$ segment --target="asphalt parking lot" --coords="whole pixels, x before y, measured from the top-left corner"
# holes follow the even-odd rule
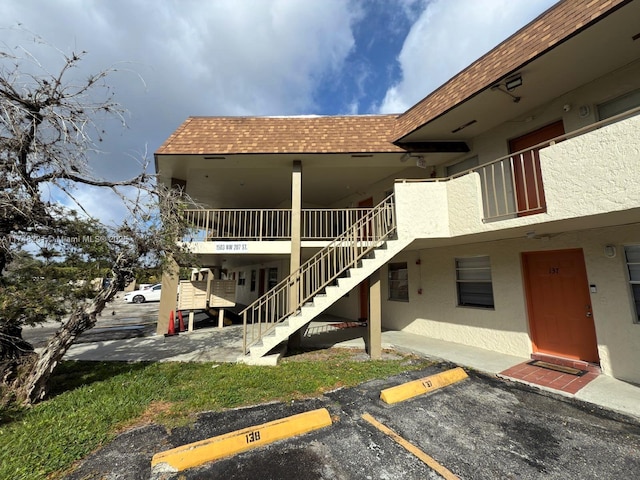
[[[466,479],[555,479],[638,478],[640,474],[640,423],[623,416],[598,409],[594,406],[511,382],[471,372],[468,379],[426,395],[388,406],[379,400],[380,390],[451,368],[451,364],[439,363],[425,370],[367,383],[355,388],[337,390],[315,399],[287,404],[277,403],[218,413],[202,413],[193,426],[178,428],[170,432],[157,425],[144,426],[122,434],[113,442],[87,458],[69,478],[77,480],[90,478],[176,480],[220,478],[229,479],[400,479],[442,478],[418,458],[362,418],[367,413],[428,455],[459,478]],[[332,426],[178,473],[152,473],[151,458],[157,452],[310,410],[327,407],[333,419]]]
[[[440,363],[428,369],[325,394],[320,398],[289,404],[278,403],[218,413],[201,413],[192,426],[167,431],[160,425],[150,425],[127,431],[80,463],[68,479],[150,479],[157,480],[221,478],[228,479],[417,479],[442,478],[418,458],[362,418],[366,412],[462,479],[615,478],[640,478],[640,423],[636,420],[572,399],[472,371],[468,379],[430,394],[390,406],[378,400],[382,389],[451,368],[452,364]],[[152,473],[151,466],[152,455],[175,447],[312,410],[326,407],[334,420],[332,426],[178,473]],[[143,337],[154,334],[158,303],[127,304],[117,297],[103,312],[96,326],[82,335],[77,343],[92,342],[96,344],[115,339]],[[52,323],[23,331],[24,337],[41,347],[58,325]],[[196,326],[214,324],[203,315]]]
[[[113,340],[129,338],[136,338],[155,334],[159,302],[149,302],[140,304],[126,303],[122,298],[125,292],[119,292],[113,300],[108,303],[99,317],[95,327],[85,332],[76,340],[75,344],[109,340]],[[59,327],[59,322],[50,321],[34,327],[24,327],[23,332],[23,338],[28,341],[37,348],[44,347],[49,339]]]

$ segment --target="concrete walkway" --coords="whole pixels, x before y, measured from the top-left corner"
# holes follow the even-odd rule
[[[208,328],[169,337],[156,335],[148,337],[81,343],[72,346],[65,356],[66,360],[113,361],[164,361],[235,362],[242,354],[242,325],[232,325],[222,329]],[[484,373],[499,376],[501,372],[512,366],[528,361],[528,358],[514,356],[398,331],[384,331],[382,335],[382,348],[395,350],[449,362]],[[581,400],[611,410],[640,419],[640,387],[606,376],[601,374],[574,395],[530,384],[534,387]],[[365,349],[363,337],[366,332],[366,327],[335,328],[336,324],[345,323],[344,319],[324,316],[321,321],[312,322],[307,330],[302,343],[303,348],[325,348],[334,347]]]

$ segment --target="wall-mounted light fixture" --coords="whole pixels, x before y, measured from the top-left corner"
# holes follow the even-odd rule
[[[423,155],[417,155],[411,152],[405,152],[400,158],[400,162],[406,162],[411,158],[415,159],[416,161],[416,166],[422,168],[426,168],[427,164],[425,159]]]
[[[604,253],[605,257],[610,258],[615,258],[617,253],[617,251],[615,245],[609,244],[608,244],[604,246]]]
[[[492,86],[490,90],[496,90],[501,92],[511,97],[514,103],[518,103],[522,98],[511,93],[515,89],[519,87],[523,84],[522,78],[520,73],[505,80],[504,84],[500,83]]]
[[[581,105],[578,110],[580,119],[581,118],[584,118],[588,116],[590,112],[590,108],[589,105]]]
[[[505,80],[505,88],[510,92],[514,90],[516,88],[522,85],[522,79],[521,75],[516,75]]]

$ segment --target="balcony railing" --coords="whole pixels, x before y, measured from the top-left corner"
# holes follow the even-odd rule
[[[243,345],[245,354],[249,353],[249,348],[291,315],[296,313],[311,299],[351,268],[355,267],[369,252],[378,247],[396,232],[396,223],[394,199],[393,193],[373,209],[355,209],[367,211],[357,221],[347,226],[343,232],[286,278],[242,311],[244,328]]]
[[[291,238],[291,210],[285,209],[192,209],[184,211],[185,220],[192,226],[190,233],[185,237],[183,241],[210,241],[243,240],[247,241],[280,240],[287,240]],[[331,240],[342,234],[351,226],[367,215],[371,208],[350,208],[348,209],[306,209],[302,211],[302,219],[301,234],[303,240]]]
[[[636,115],[640,114],[639,107],[540,143],[530,148],[516,152],[449,177],[430,179],[399,179],[395,182],[437,182],[448,181],[472,173],[477,173],[480,178],[484,214],[483,218],[485,222],[546,212],[546,203],[539,154],[541,149],[571,138],[577,137]]]

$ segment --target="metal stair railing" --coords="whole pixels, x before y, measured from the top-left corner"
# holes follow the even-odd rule
[[[292,315],[296,314],[309,301],[347,271],[359,264],[357,263],[370,252],[384,243],[396,229],[396,222],[393,193],[376,206],[369,210],[349,228],[278,284],[242,311],[244,329],[243,338],[244,353],[248,355],[250,347],[258,342],[278,325]]]

